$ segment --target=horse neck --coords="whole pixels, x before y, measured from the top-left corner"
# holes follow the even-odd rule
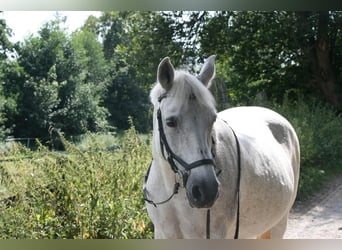
[[[235,176],[237,176],[238,160],[238,155],[237,142],[232,128],[227,121],[219,117],[218,118],[214,125],[213,130],[212,136],[213,136],[215,142],[213,151],[216,159],[216,166],[222,170],[222,177],[231,180],[227,183],[230,183],[234,188],[236,185],[236,180]],[[234,178],[231,177],[234,176]]]

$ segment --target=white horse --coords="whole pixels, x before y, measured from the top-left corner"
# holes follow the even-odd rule
[[[157,75],[158,82],[149,95],[154,106],[153,131],[153,159],[145,179],[144,194],[148,213],[154,225],[155,238],[234,238],[254,238],[261,235],[267,238],[282,238],[286,229],[288,215],[296,196],[299,176],[300,154],[299,144],[295,131],[287,120],[273,111],[259,107],[241,107],[233,108],[217,113],[214,98],[208,89],[215,74],[215,56],[211,56],[206,61],[197,77],[183,71],[175,70],[168,57],[164,58],[159,65]]]

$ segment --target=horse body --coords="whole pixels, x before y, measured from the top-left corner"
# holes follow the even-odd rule
[[[299,145],[297,137],[291,125],[280,115],[268,109],[256,107],[240,107],[230,109],[219,113],[218,117],[226,121],[234,130],[239,138],[241,151],[241,185],[240,183],[241,230],[240,237],[245,238],[255,237],[270,229],[272,237],[277,238],[281,238],[285,232],[288,213],[295,199],[299,174]],[[224,149],[230,146],[226,143],[216,144],[222,147],[221,154],[224,154]],[[218,155],[217,158],[220,159],[224,156]],[[222,169],[227,168],[223,164]],[[231,139],[230,144],[235,141]]]
[[[154,225],[155,238],[206,238],[207,220],[207,209],[211,211],[210,238],[233,238],[236,227],[238,203],[238,184],[240,189],[239,196],[239,238],[254,238],[270,229],[272,238],[281,238],[286,230],[287,216],[296,196],[299,171],[299,143],[295,132],[287,120],[278,114],[268,109],[256,107],[241,107],[229,109],[217,114],[211,102],[203,105],[204,99],[211,99],[199,84],[198,79],[207,86],[214,74],[213,65],[213,58],[209,58],[197,78],[183,72],[174,71],[168,60],[163,60],[158,69],[158,78],[159,82],[151,92],[151,98],[155,108],[153,126],[153,159],[145,187],[145,191],[151,201],[159,202],[171,197],[167,202],[156,206],[146,202],[148,213]],[[175,174],[170,165],[160,139],[160,125],[164,128],[167,139],[173,152],[188,163],[211,157],[216,164],[211,164],[206,161],[201,165],[188,171],[181,171]],[[158,109],[163,113],[163,123],[158,122],[157,115]],[[239,156],[241,161],[240,184],[238,180],[238,160]],[[182,172],[189,173],[188,181],[182,183]],[[178,193],[174,194],[175,183],[181,183]],[[163,93],[168,95],[164,100],[157,100]],[[182,104],[180,100],[191,96],[190,100]],[[238,155],[237,143],[234,132],[238,139],[240,150]],[[175,84],[182,86],[178,93]],[[183,169],[176,160],[176,166]],[[197,204],[198,198],[204,201]],[[167,82],[175,86],[166,86]],[[206,189],[211,189],[206,194]]]

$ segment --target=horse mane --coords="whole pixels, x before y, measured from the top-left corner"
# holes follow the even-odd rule
[[[203,106],[216,111],[216,104],[215,100],[213,96],[207,87],[198,79],[194,76],[185,71],[181,70],[176,70],[174,79],[173,84],[170,90],[168,91],[167,96],[171,96],[177,101],[178,105],[182,106],[184,105],[188,105],[189,101],[190,100],[195,98],[198,103]],[[156,105],[160,96],[166,92],[164,88],[157,82],[153,88],[150,93],[150,98],[153,105]]]

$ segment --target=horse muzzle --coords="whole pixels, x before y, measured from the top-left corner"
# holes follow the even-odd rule
[[[192,169],[187,181],[186,187],[188,200],[189,200],[190,206],[198,208],[208,208],[212,207],[218,197],[219,193],[219,184],[212,166],[203,166],[193,169]]]

